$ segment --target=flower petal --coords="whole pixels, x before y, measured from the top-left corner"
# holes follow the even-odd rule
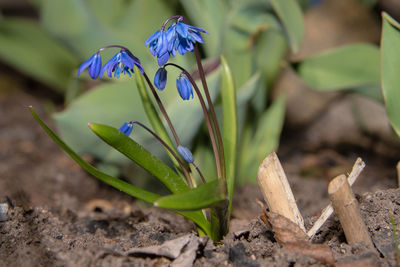
[[[157,40],[159,37],[162,31],[160,30],[157,31],[150,36],[145,42],[145,46],[147,46],[155,40]]]
[[[81,64],[81,65],[78,70],[77,76],[80,76],[81,73],[92,64],[94,58],[96,54],[93,54],[91,57]]]
[[[186,162],[190,163],[194,162],[194,160],[193,156],[191,152],[188,148],[182,146],[178,146],[177,149],[177,150],[179,154]]]

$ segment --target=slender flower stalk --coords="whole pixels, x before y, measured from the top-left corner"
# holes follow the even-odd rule
[[[163,67],[172,66],[173,66],[181,70],[188,79],[193,86],[198,97],[201,105],[206,122],[207,127],[209,132],[211,142],[213,150],[216,163],[217,173],[219,178],[223,177],[222,175],[221,168],[221,164],[219,155],[215,136],[210,119],[207,108],[204,101],[203,97],[197,85],[191,75],[185,69],[180,66],[173,63],[168,63]]]
[[[210,111],[213,123],[214,129],[215,130],[218,141],[218,146],[221,165],[221,176],[218,177],[220,178],[226,178],[225,159],[222,138],[217,119],[216,115],[211,98],[209,93],[208,86],[206,81],[205,74],[201,61],[200,56],[197,45],[196,46],[195,44],[194,49],[197,65],[202,83]]]
[[[181,161],[179,157],[169,145],[164,141],[154,132],[146,126],[143,124],[137,121],[131,121],[127,124],[136,124],[140,126],[146,130],[151,134],[172,154],[180,166],[180,167],[184,173],[185,176],[187,181],[190,188],[193,188],[193,184],[191,180],[190,176],[188,172],[184,166],[183,162]]]
[[[143,75],[150,88],[151,91],[160,109],[160,110],[168,124],[171,131],[176,142],[177,146],[180,146],[181,144],[180,140],[176,132],[168,115],[154,87],[146,73],[144,71]]]

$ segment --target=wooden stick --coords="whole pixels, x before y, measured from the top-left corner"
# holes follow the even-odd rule
[[[318,219],[307,233],[311,240],[312,239],[322,226],[329,218],[332,214],[334,210],[333,211],[332,203],[331,203],[326,207],[324,208],[319,218]],[[364,169],[365,165],[364,161],[360,158],[358,158],[353,166],[352,170],[347,179],[351,187],[353,185],[362,171]]]
[[[304,222],[299,210],[286,176],[278,158],[275,152],[272,152],[261,164],[259,168],[257,179],[265,200],[270,210],[275,213],[279,214],[289,219],[295,223],[305,232]]]
[[[397,173],[398,183],[398,187],[400,187],[400,161],[398,162],[396,168],[397,166]]]
[[[338,216],[346,237],[347,241],[351,244],[360,243],[364,243],[369,246],[373,247],[372,241],[370,237],[366,226],[362,219],[358,203],[353,193],[345,175],[340,175],[335,178],[329,183],[328,190],[329,195],[335,212]]]

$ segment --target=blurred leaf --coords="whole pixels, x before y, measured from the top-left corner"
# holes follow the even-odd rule
[[[227,185],[229,201],[229,213],[231,209],[236,173],[236,157],[237,151],[238,127],[237,123],[236,98],[236,92],[233,81],[232,75],[225,59],[222,55],[221,58],[221,94],[223,114],[223,139],[225,160],[226,176]]]
[[[200,27],[206,30],[210,34],[204,38],[205,40],[204,46],[208,56],[213,57],[218,56],[221,52],[221,41],[223,34],[223,29],[227,13],[228,1],[226,0],[221,0],[217,1],[213,0],[204,0],[200,1],[196,0],[180,0],[186,12],[189,16],[189,24]]]
[[[100,124],[91,123],[89,126],[92,131],[108,144],[129,158],[154,176],[166,186],[172,193],[186,191],[188,188],[183,178],[177,174],[161,161],[133,140],[117,129],[112,127]]]
[[[380,76],[379,71],[379,50],[376,46],[368,44],[352,44],[325,52],[308,58],[302,61],[299,66],[298,71],[301,77],[311,86],[316,89],[327,91],[331,90],[348,89],[353,89],[361,94],[365,92],[361,89],[366,87],[365,95],[370,96],[377,100],[381,100],[381,95],[379,87]]]
[[[280,19],[286,31],[287,37],[289,41],[290,47],[293,53],[297,53],[300,48],[304,33],[304,24],[303,17],[301,9],[296,0],[269,0],[274,10]]]
[[[61,45],[50,37],[39,26],[36,22],[26,19],[4,18],[0,24],[0,55],[1,59],[17,69],[25,73],[55,89],[61,92],[65,90],[69,82],[72,71],[78,63],[77,58]]]
[[[122,81],[124,82],[106,83],[91,90],[82,95],[70,104],[67,109],[54,115],[57,126],[64,140],[74,149],[79,153],[88,153],[104,160],[117,163],[123,163],[123,157],[119,153],[111,152],[113,150],[91,133],[87,126],[87,122],[99,122],[120,128],[124,122],[132,120],[140,120],[141,123],[147,124],[146,116],[142,106],[140,97],[133,81]],[[150,134],[139,131],[135,135],[135,140],[145,141],[150,139]]]
[[[388,116],[393,128],[399,137],[400,135],[400,109],[399,105],[400,101],[400,92],[399,88],[400,84],[400,77],[399,73],[400,67],[400,55],[399,51],[400,43],[400,24],[387,14],[384,11],[383,16],[383,29],[381,43],[381,62],[382,86],[385,103]]]
[[[256,130],[253,136],[251,128],[246,129],[243,135],[239,164],[240,168],[239,173],[239,179],[241,183],[248,181],[256,183],[256,178],[259,166],[264,158],[270,153],[278,148],[281,131],[283,126],[285,109],[285,98],[282,96],[275,100],[266,112],[264,112],[258,121]]]
[[[142,189],[102,172],[91,165],[84,160],[65,143],[52,131],[47,126],[38,116],[35,112],[31,106],[30,110],[32,114],[37,121],[50,137],[73,159],[85,170],[102,181],[130,195],[138,198],[150,203],[155,203],[153,202],[161,197],[158,195]]]
[[[210,207],[222,201],[226,200],[226,185],[225,181],[221,179],[217,179],[207,183],[185,192],[179,193],[174,194],[163,197],[157,200],[153,205],[157,207],[181,211],[186,210],[198,210]]]

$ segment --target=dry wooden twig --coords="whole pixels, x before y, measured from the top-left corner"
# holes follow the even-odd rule
[[[340,175],[335,178],[330,182],[328,187],[328,191],[334,210],[337,215],[339,219],[345,234],[347,240],[349,244],[363,243],[371,247],[373,247],[372,241],[368,232],[366,225],[362,219],[358,203],[354,195],[345,175]]]
[[[326,221],[327,221],[334,211],[331,203],[326,207],[324,208],[321,214],[321,215],[311,228],[307,233],[307,234],[311,240]],[[364,169],[365,165],[364,161],[360,158],[358,158],[353,166],[352,170],[347,179],[350,186],[352,186],[362,171]]]
[[[286,176],[278,158],[275,152],[272,152],[261,164],[259,168],[257,179],[265,200],[270,210],[275,213],[279,214],[289,219],[295,223],[305,232],[304,222],[299,210]]]

